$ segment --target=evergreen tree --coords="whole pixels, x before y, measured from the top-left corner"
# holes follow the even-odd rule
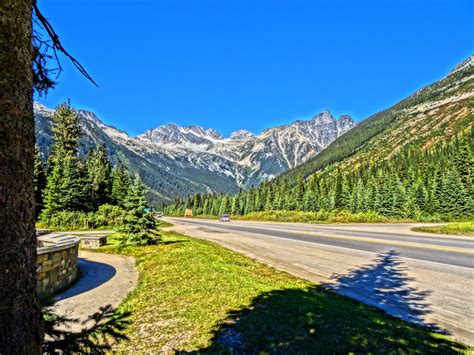
[[[112,170],[111,175],[112,184],[111,191],[111,199],[113,203],[124,208],[127,195],[130,189],[130,178],[128,174],[123,165],[118,165]]]
[[[66,196],[69,192],[67,189],[81,183],[78,181],[63,183],[65,168],[65,164],[70,164],[68,171],[68,179],[75,177],[80,177],[78,173],[72,171],[74,165],[71,161],[77,154],[78,142],[80,135],[79,117],[68,101],[68,102],[58,105],[52,117],[52,125],[51,130],[53,134],[53,146],[51,155],[49,159],[49,166],[46,186],[43,192],[43,196],[44,208],[40,217],[43,221],[47,221],[53,214],[66,209],[64,204],[67,200],[68,205],[80,205],[83,201],[73,201]]]
[[[43,199],[44,207],[40,215],[40,220],[46,222],[55,214],[63,209],[62,201],[63,202],[62,182],[63,172],[63,168],[62,164],[55,164],[49,172],[47,180],[46,186],[43,192]]]
[[[156,244],[159,240],[159,236],[154,231],[156,223],[152,215],[147,210],[145,194],[146,190],[138,175],[137,175],[133,184],[130,189],[125,201],[126,215],[124,219],[123,226],[120,230],[122,234],[121,243],[131,245],[139,245],[139,246]]]
[[[417,200],[416,191],[414,190],[410,190],[406,195],[405,199],[401,208],[401,216],[404,218],[415,219],[419,217],[420,211]]]
[[[221,201],[220,207],[219,210],[219,215],[227,214],[230,213],[230,207],[231,209],[230,200],[227,196],[224,196]]]
[[[76,211],[84,210],[86,202],[86,198],[84,190],[84,182],[83,173],[81,168],[79,159],[75,156],[69,156],[62,162],[63,168],[60,189],[62,195],[60,205],[63,210]]]
[[[111,169],[105,148],[101,145],[90,150],[86,160],[87,180],[86,191],[89,208],[94,211],[97,210],[100,205],[111,202],[110,198],[111,194]]]
[[[238,214],[237,202],[238,198],[232,196],[230,197],[231,201],[230,206],[231,204],[230,211],[231,215],[235,215]]]
[[[79,144],[79,139],[81,134],[80,119],[76,111],[71,105],[69,100],[68,101],[60,104],[56,108],[52,117],[52,125],[51,130],[53,137],[54,144],[52,150],[52,159],[58,161],[67,156],[71,156],[76,155]]]
[[[458,217],[462,216],[467,212],[468,206],[468,197],[463,184],[461,177],[453,165],[444,175],[443,178],[443,185],[442,200],[440,203],[440,211],[444,214],[449,218]]]
[[[335,185],[333,191],[333,199],[334,197],[333,207],[336,209],[342,209],[344,206],[345,199],[343,196],[343,190],[342,177],[340,172],[338,171],[335,177]]]
[[[208,215],[209,213],[209,198],[206,198],[203,205],[203,212],[201,212],[205,215]]]
[[[303,197],[302,208],[303,211],[314,211],[315,209],[315,199],[314,192],[313,190],[308,188],[304,193]]]

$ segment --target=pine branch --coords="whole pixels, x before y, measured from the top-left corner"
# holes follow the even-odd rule
[[[61,42],[58,35],[52,26],[49,22],[43,15],[40,11],[37,5],[37,1],[33,1],[33,9],[36,16],[34,22],[45,30],[50,38],[51,42],[42,40],[38,34],[34,34],[34,38],[37,43],[52,49],[54,54],[55,59],[58,65],[57,72],[58,70],[58,76],[63,70],[57,53],[61,53],[67,57],[79,71],[83,75],[97,87],[99,86],[88,73],[78,60],[71,55],[64,47]],[[35,56],[35,60],[43,61],[39,68],[45,70],[44,61],[48,57],[44,51]],[[43,78],[48,76],[42,75]],[[50,86],[52,86],[50,82]]]

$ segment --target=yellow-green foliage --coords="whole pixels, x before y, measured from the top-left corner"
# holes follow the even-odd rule
[[[358,223],[381,222],[387,222],[389,219],[375,212],[353,213],[346,211],[329,211],[321,210],[317,212],[289,211],[272,211],[252,212],[238,219],[253,220],[288,222],[317,223]]]
[[[97,229],[114,228],[118,227],[122,224],[125,212],[120,207],[106,204],[100,206],[97,212],[69,211],[63,211],[55,213],[49,217],[36,224],[37,227],[42,228],[49,228],[57,230],[80,230]]]
[[[427,232],[443,234],[463,235],[474,236],[474,221],[469,221],[467,222],[460,222],[450,223],[445,225],[435,226],[431,226],[417,227],[412,230],[423,232]]]

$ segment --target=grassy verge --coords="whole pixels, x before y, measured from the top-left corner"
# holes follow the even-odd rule
[[[474,221],[470,221],[466,222],[455,222],[444,225],[436,226],[428,226],[416,227],[412,229],[415,231],[443,234],[463,235],[470,236],[474,236]]]
[[[253,212],[242,216],[240,215],[231,215],[232,220],[268,221],[279,222],[292,222],[320,224],[325,223],[384,223],[407,222],[412,222],[412,220],[387,218],[375,212],[368,212],[352,213],[348,211],[329,211],[321,210],[316,212],[294,211],[275,211],[267,211]],[[217,219],[219,216],[209,215],[195,215],[194,218]]]
[[[260,352],[271,353],[369,352],[380,353],[453,353],[464,350],[463,346],[428,330],[396,319],[376,309],[326,290],[309,282],[279,271],[217,245],[191,238],[171,232],[163,232],[163,241],[160,245],[145,247],[126,247],[121,249],[116,245],[106,246],[103,251],[132,255],[136,258],[140,277],[138,286],[125,300],[121,308],[132,313],[132,325],[126,330],[129,340],[118,343],[118,350],[128,353],[152,353],[176,351],[223,352],[231,348],[238,352],[256,353]]]
[[[161,220],[158,220],[157,223],[157,228],[162,228],[169,227],[173,226],[173,224],[169,222]]]

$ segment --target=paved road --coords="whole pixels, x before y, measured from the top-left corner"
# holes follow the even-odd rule
[[[188,235],[213,241],[244,254],[299,276],[318,282],[341,293],[385,310],[389,313],[415,323],[436,327],[467,343],[474,344],[474,238],[454,236],[441,236],[410,231],[414,224],[311,225],[307,224],[237,221],[229,223],[221,223],[209,220],[167,218],[175,225],[173,229]]]

